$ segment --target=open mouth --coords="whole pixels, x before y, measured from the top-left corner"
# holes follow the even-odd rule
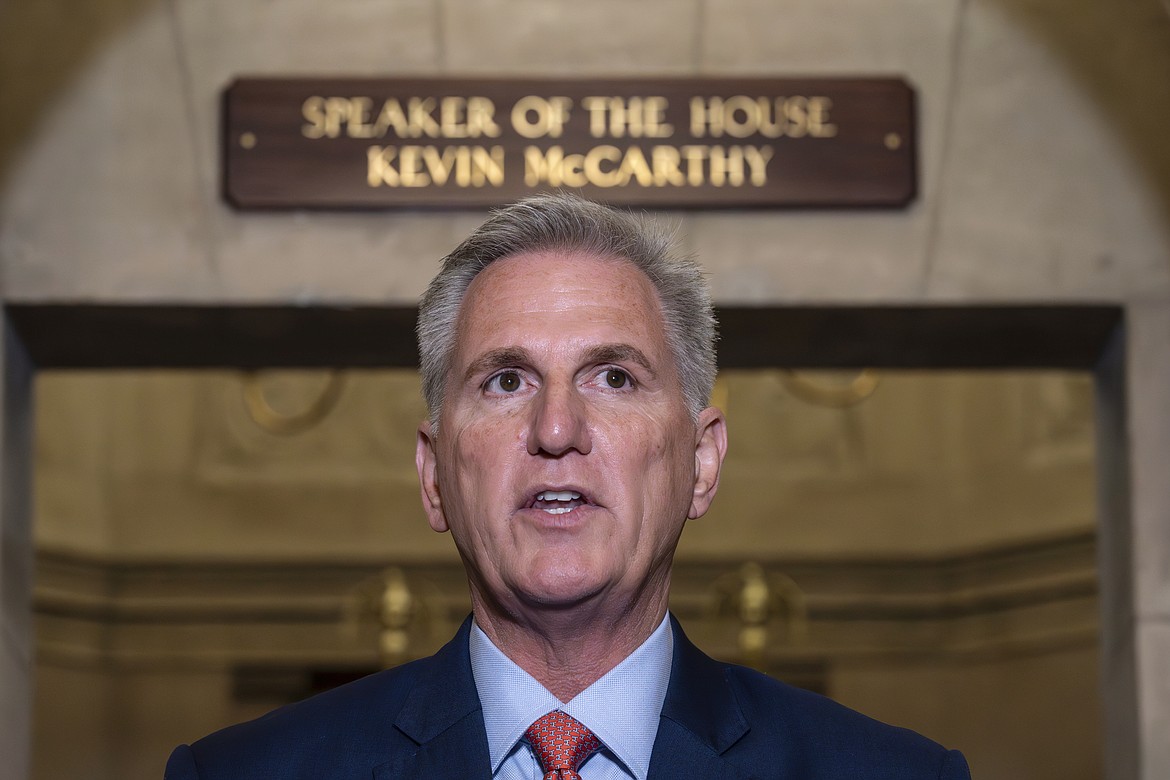
[[[536,494],[533,498],[529,508],[539,509],[547,513],[555,515],[567,513],[589,502],[580,493],[573,490],[545,490]]]

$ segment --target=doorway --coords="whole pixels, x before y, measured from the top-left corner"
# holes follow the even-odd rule
[[[720,312],[723,329],[722,365],[732,379],[732,399],[755,392],[770,379],[741,385],[736,391],[736,372],[766,374],[780,364],[810,368],[843,367],[859,354],[873,357],[851,365],[935,368],[1041,367],[1085,370],[1101,361],[1120,318],[1117,310],[1069,307],[1065,309],[925,310],[806,309],[726,310]],[[115,360],[102,362],[100,353],[81,349],[66,339],[54,340],[38,329],[43,362],[37,361],[38,347],[29,348],[39,368],[150,368],[187,366],[214,371],[216,366],[256,367],[264,365],[311,366],[347,365],[343,357],[355,356],[358,366],[413,365],[413,345],[402,325],[411,321],[413,312],[366,310],[356,317],[361,322],[345,324],[347,312],[320,313],[313,328],[286,310],[96,310],[71,316],[87,316],[103,322],[107,336],[124,341],[112,349]],[[910,581],[951,582],[965,571],[968,585],[987,572],[1046,561],[1048,566],[1080,565],[1093,557],[1091,539],[1074,534],[1055,550],[1023,541],[1003,555],[928,555],[929,563],[914,570],[913,555],[900,561],[911,573],[884,596],[894,595]],[[96,587],[135,593],[142,599],[160,591],[180,596],[198,577],[207,575],[187,570],[188,579],[164,571],[164,567],[130,566],[111,581],[108,572],[94,574]],[[241,714],[295,688],[296,664],[267,676],[249,672],[245,663],[234,688]],[[839,678],[831,692],[856,705],[858,698],[889,699],[889,691],[881,690],[890,676],[889,665],[883,670],[869,659]],[[408,581],[430,576],[435,593],[441,593],[460,580],[457,562],[434,558],[404,572]],[[138,679],[138,692],[148,704],[142,718],[175,701],[199,701],[211,688],[196,676],[189,691],[168,691],[150,704],[149,683]],[[224,566],[218,573],[225,595],[242,584],[255,586],[257,579],[280,580],[279,569],[259,572]],[[780,673],[806,673],[805,681],[813,686],[823,671],[800,660],[801,650],[792,653],[780,652]],[[318,582],[341,583],[354,575],[352,557],[342,554],[335,564],[318,565]],[[779,571],[806,584],[817,579],[816,566],[799,572],[800,560],[777,561],[773,556],[765,568]],[[1079,354],[1069,346],[1068,330],[1060,327],[1060,318],[1075,315],[1080,339],[1091,341]],[[13,312],[13,319],[22,335],[27,328],[47,312],[30,308]],[[95,696],[115,697],[136,695],[133,686],[108,685]],[[348,327],[357,331],[359,348],[350,354],[333,339],[344,340]],[[1045,348],[1047,338],[1060,337],[1060,344],[1045,352],[1049,363],[1042,363],[1031,350]],[[450,613],[458,609],[435,598],[426,608],[437,614]],[[137,340],[171,345],[164,355],[149,344],[125,343],[132,330]],[[818,572],[822,583],[841,582],[842,570]],[[683,564],[690,554],[697,567],[714,563],[686,550],[679,554]],[[939,678],[949,674],[937,665],[916,673]],[[289,343],[296,334],[311,336],[300,352]],[[84,572],[67,572],[69,561],[60,562],[59,576],[84,577]],[[893,336],[903,342],[877,350],[875,343]],[[150,321],[155,326],[145,331],[132,325],[135,319]],[[872,571],[862,592],[872,592],[876,581]],[[380,326],[377,339],[371,340],[368,328]],[[854,582],[864,582],[866,573],[853,572]],[[969,671],[985,661],[967,659]],[[1078,657],[1070,663],[1082,669],[1086,659]],[[216,660],[208,659],[207,675],[214,671]],[[216,345],[216,333],[226,336],[227,342]],[[774,339],[760,339],[759,333],[775,334]],[[435,630],[438,641],[450,631]],[[954,608],[945,601],[938,602],[943,610]],[[690,580],[679,587],[685,597]],[[369,631],[369,626],[357,625],[355,631]],[[195,624],[194,635],[207,630]],[[396,317],[397,329],[385,322]],[[87,341],[98,336],[91,327]],[[370,577],[378,573],[371,560]],[[380,338],[388,345],[380,353]],[[213,338],[199,338],[207,330]],[[751,343],[742,339],[753,333]]]

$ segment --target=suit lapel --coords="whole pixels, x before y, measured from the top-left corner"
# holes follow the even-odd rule
[[[749,778],[739,767],[727,761],[723,754],[748,732],[750,727],[731,691],[722,665],[710,659],[689,642],[676,620],[671,616],[674,644],[671,677],[651,758],[648,780],[666,780],[680,777],[695,778]]]
[[[471,622],[469,617],[453,640],[442,648],[422,671],[394,722],[400,738],[409,739],[416,749],[397,751],[397,757],[373,769],[373,780],[395,780],[406,777],[447,778],[490,778],[490,759],[482,712],[471,669],[468,640]],[[751,776],[723,756],[751,728],[732,694],[722,665],[709,658],[691,644],[672,615],[674,646],[671,676],[650,761],[649,780],[711,779],[748,780]]]
[[[402,755],[374,769],[373,780],[401,780],[405,778],[425,778],[437,780],[463,778],[481,778],[487,780],[491,777],[490,762],[485,731],[481,714],[478,710],[460,719],[432,739],[420,744],[416,752]]]
[[[430,779],[490,777],[490,759],[482,712],[471,669],[468,640],[471,623],[469,616],[451,642],[441,648],[422,671],[394,722],[395,728],[418,747],[415,751],[401,750],[394,759],[373,769],[375,780],[410,777],[426,777]]]
[[[662,717],[655,742],[647,780],[676,780],[681,777],[690,780],[748,780],[752,777],[714,751],[711,746],[686,728],[675,721]]]

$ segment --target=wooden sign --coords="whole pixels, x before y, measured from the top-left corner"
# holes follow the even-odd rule
[[[377,209],[426,206],[477,207],[499,205],[538,191],[569,190],[611,204],[682,208],[755,207],[904,206],[916,193],[914,92],[898,78],[517,80],[511,79],[244,79],[233,82],[224,95],[223,183],[225,198],[238,209]]]

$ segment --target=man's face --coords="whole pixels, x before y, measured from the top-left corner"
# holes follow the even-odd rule
[[[469,570],[473,591],[504,609],[575,605],[596,598],[628,603],[645,586],[667,588],[670,562],[685,518],[702,516],[714,496],[725,446],[724,420],[718,409],[705,409],[696,426],[683,398],[675,361],[666,342],[657,295],[648,279],[630,262],[571,253],[525,253],[493,262],[471,284],[461,309],[438,436],[425,423],[420,427],[417,460],[429,522],[436,531],[450,530]]]

